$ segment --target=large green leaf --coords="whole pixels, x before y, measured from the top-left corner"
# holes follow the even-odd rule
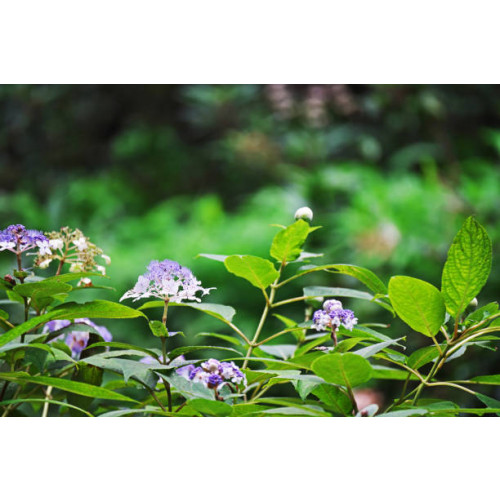
[[[54,319],[76,319],[85,317],[90,318],[123,318],[146,317],[143,313],[130,307],[104,300],[98,300],[81,304],[72,303],[63,304],[42,315],[34,317],[12,329],[0,336],[0,346],[2,346],[35,328],[45,323]]]
[[[234,255],[226,258],[224,263],[228,271],[248,281],[254,286],[263,290],[270,286],[279,276],[279,272],[275,268],[271,261],[259,257],[248,255],[242,256]]]
[[[439,290],[432,285],[424,281],[418,279],[405,276],[396,276],[391,278],[389,285],[389,296],[391,301],[398,316],[414,330],[430,337],[435,336],[444,322],[446,312],[443,298]]]
[[[31,383],[46,386],[50,386],[65,391],[93,398],[134,402],[134,400],[126,396],[109,390],[104,388],[88,384],[55,377],[37,376],[31,376],[24,372],[19,372],[15,373],[9,372],[7,373],[0,373],[0,379],[22,384]]]
[[[447,260],[444,266],[442,277],[442,291],[447,310],[451,316],[455,317],[462,313],[470,302],[480,291],[486,283],[491,269],[492,255],[492,245],[486,230],[472,217],[468,217],[454,240],[449,250]]]
[[[14,291],[23,297],[35,297],[40,298],[51,297],[58,294],[67,293],[72,290],[72,286],[66,283],[50,280],[48,281],[42,281],[19,284],[13,288]]]
[[[59,306],[50,311],[56,313],[56,318],[65,319],[92,318],[99,318],[122,319],[140,317],[146,317],[143,313],[136,309],[124,305],[109,301],[103,300],[90,301],[92,302],[80,303],[71,302]]]
[[[277,233],[273,240],[270,251],[270,255],[278,261],[286,263],[297,259],[301,253],[302,247],[308,236],[314,229],[310,227],[308,223],[301,219]]]
[[[51,311],[49,313],[34,317],[10,330],[0,336],[0,347],[8,343],[40,325],[49,321],[53,319],[58,316],[58,312]]]
[[[339,385],[353,387],[366,382],[372,377],[372,368],[369,362],[361,356],[351,353],[340,354],[335,353],[322,356],[312,363],[311,370],[327,382]]]
[[[231,322],[236,312],[233,307],[219,304],[202,302],[202,303],[193,302],[191,303],[188,302],[184,303],[169,303],[169,307],[173,306],[188,307],[201,311],[209,315],[227,322]],[[163,301],[149,301],[142,305],[138,310],[143,310],[153,308],[163,308],[165,304]]]

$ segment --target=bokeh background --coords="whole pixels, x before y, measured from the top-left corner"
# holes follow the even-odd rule
[[[308,205],[315,211],[314,223],[324,227],[312,235],[308,250],[326,254],[319,262],[346,262],[369,267],[385,279],[394,274],[410,274],[439,286],[441,269],[451,240],[465,218],[474,213],[492,237],[496,256],[500,249],[500,87],[493,85],[117,85],[0,85],[0,226],[19,222],[31,228],[53,230],[65,225],[79,228],[113,258],[108,272],[116,291],[98,291],[100,298],[116,299],[132,286],[150,260],[170,258],[190,267],[206,286],[216,286],[209,300],[237,307],[236,322],[244,328],[253,328],[262,306],[260,292],[225,271],[221,263],[195,257],[200,253],[268,255],[270,241],[277,229],[270,224],[289,224],[297,207]],[[203,343],[197,332],[223,330],[209,318],[178,308],[169,318],[171,328],[185,331],[189,343]],[[472,371],[498,373],[498,354],[490,350],[470,351],[453,376],[466,378]],[[390,334],[398,337],[408,332],[407,327],[373,305],[351,302],[361,321],[391,323]],[[154,342],[137,321],[115,327],[115,338],[150,345]],[[300,285],[363,286],[353,281],[327,273],[305,278]],[[480,304],[499,298],[500,270],[495,259],[491,278],[480,298]],[[11,255],[0,254],[0,272],[12,271]],[[81,301],[97,296],[86,291],[80,294]]]

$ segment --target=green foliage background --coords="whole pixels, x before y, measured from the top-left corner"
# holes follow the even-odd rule
[[[63,225],[78,227],[113,258],[109,271],[116,292],[100,292],[100,298],[119,298],[152,259],[174,259],[191,268],[207,287],[216,286],[209,300],[237,307],[240,326],[254,325],[262,307],[261,298],[250,285],[226,272],[219,263],[195,257],[200,253],[268,255],[270,241],[277,229],[270,224],[289,224],[297,207],[307,205],[315,211],[314,224],[325,228],[312,234],[310,251],[325,253],[329,261],[367,266],[385,278],[394,274],[409,274],[439,286],[441,269],[451,240],[468,214],[475,214],[488,231],[493,242],[493,256],[500,251],[500,170],[497,165],[500,149],[500,89],[493,85],[450,86],[428,85],[309,85],[291,86],[237,85],[161,85],[139,86],[87,85],[4,85],[0,87],[0,226],[19,222],[31,228],[54,230]],[[170,316],[171,328],[185,331],[190,344],[197,342],[194,334],[215,328],[211,320],[179,308]],[[407,334],[408,328],[371,304],[347,303],[363,321],[392,323],[388,334],[395,338]],[[151,345],[155,340],[146,330],[119,331],[119,323],[110,323],[115,339]],[[307,277],[298,285],[359,286],[345,277],[326,274]],[[491,277],[481,296],[480,306],[498,298],[500,275],[495,260]],[[496,352],[482,351],[482,373],[499,361]],[[11,271],[11,255],[0,254],[1,275]],[[457,378],[468,377],[468,365],[462,362]]]

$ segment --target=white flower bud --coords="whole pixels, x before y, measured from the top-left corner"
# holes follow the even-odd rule
[[[101,257],[102,257],[106,264],[106,265],[110,265],[111,264],[111,260],[109,256],[104,254],[102,254]]]
[[[47,259],[43,261],[38,265],[39,268],[44,269],[48,268],[52,260],[53,259]]]
[[[103,266],[97,265],[96,267],[97,271],[104,275],[106,274],[106,268]]]
[[[305,220],[309,222],[313,220],[313,214],[312,210],[308,207],[301,207],[296,211],[295,215],[295,219],[297,220],[301,219]]]
[[[475,308],[473,309],[477,308],[478,304],[477,298],[475,298],[471,300],[468,306],[470,308]]]

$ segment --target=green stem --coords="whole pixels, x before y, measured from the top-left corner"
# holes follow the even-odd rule
[[[271,285],[271,289],[269,297],[264,289],[263,292],[266,302],[265,306],[258,325],[252,341],[249,345],[242,368],[246,369],[248,365],[249,359],[256,345],[261,332],[268,315],[269,311],[273,308],[273,304],[276,292],[283,269],[286,265],[286,261],[282,261],[278,272],[278,276],[275,281]]]
[[[429,382],[438,370],[442,365],[442,361],[444,362],[447,356],[447,352],[449,348],[449,345],[447,345],[439,356],[436,361],[433,365],[427,376],[423,382],[417,387],[417,391],[415,395],[413,401],[414,406],[419,398],[423,389],[426,385],[430,385]]]
[[[256,345],[261,332],[268,315],[269,311],[272,306],[276,291],[276,290],[272,284],[272,288],[268,300],[267,300],[257,328],[251,343],[248,348],[242,368],[246,369],[248,365],[249,359],[252,354],[253,350]]]
[[[168,407],[168,411],[172,413],[172,399],[170,383],[161,377],[166,390],[167,395]],[[166,338],[161,336],[162,350],[162,356],[163,360],[162,364],[167,365],[166,342]],[[167,314],[168,312],[168,304],[169,300],[167,297],[165,300],[163,315],[162,318],[162,322],[166,329]]]

